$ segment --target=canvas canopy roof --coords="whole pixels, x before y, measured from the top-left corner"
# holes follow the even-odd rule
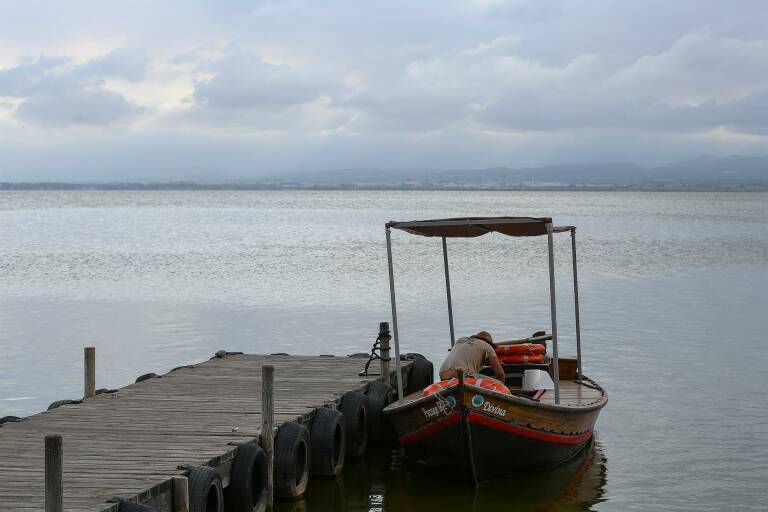
[[[545,217],[541,218],[527,217],[469,217],[415,221],[400,222],[390,221],[385,227],[403,230],[413,234],[431,237],[475,237],[484,235],[488,233],[495,232],[510,236],[538,236],[547,234],[547,224],[551,224],[551,218]],[[573,227],[553,227],[554,232],[572,231]]]

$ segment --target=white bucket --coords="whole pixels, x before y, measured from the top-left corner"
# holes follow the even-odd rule
[[[554,389],[554,383],[549,374],[549,373],[543,370],[533,369],[529,369],[524,371],[522,383],[523,390],[528,391],[542,390],[540,389],[550,390]]]

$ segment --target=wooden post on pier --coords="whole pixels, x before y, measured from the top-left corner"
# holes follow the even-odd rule
[[[45,512],[63,512],[63,486],[62,482],[63,472],[63,444],[61,435],[47,435],[45,438]]]
[[[261,440],[262,447],[266,453],[267,463],[267,509],[272,511],[273,505],[273,495],[274,477],[273,473],[274,461],[274,445],[273,422],[274,404],[273,399],[274,377],[274,366],[265,364],[262,368],[262,417]]]
[[[188,478],[184,476],[175,476],[173,479],[173,512],[189,512],[189,501],[188,482]]]
[[[379,329],[380,350],[381,366],[381,381],[386,384],[390,384],[390,371],[389,367],[390,359],[390,341],[391,337],[388,322],[381,322]]]
[[[84,398],[91,398],[95,396],[96,385],[95,376],[95,347],[84,347]]]

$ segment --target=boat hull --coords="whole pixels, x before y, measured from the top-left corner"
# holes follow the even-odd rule
[[[442,466],[454,471],[474,472],[474,478],[480,482],[528,468],[556,465],[574,456],[590,442],[595,422],[607,397],[587,407],[548,406],[526,398],[504,395],[468,385],[463,397],[458,396],[458,389],[453,388],[436,397],[411,397],[391,405],[385,411],[394,425],[400,443],[409,459],[431,466]]]

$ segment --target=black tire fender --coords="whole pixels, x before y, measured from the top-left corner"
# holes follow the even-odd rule
[[[274,455],[274,489],[276,497],[287,498],[298,498],[304,495],[308,484],[311,461],[311,447],[310,434],[306,427],[294,422],[286,422],[279,428],[275,438]]]
[[[207,466],[197,466],[190,469],[188,477],[189,507],[189,512],[224,512],[224,499],[221,479],[215,469]]]
[[[434,382],[434,368],[432,362],[424,358],[415,357],[411,359],[412,363],[409,375],[408,376],[408,385],[404,392],[406,395],[421,390]]]
[[[312,474],[323,476],[339,476],[343,469],[346,451],[346,435],[343,414],[337,410],[326,408],[318,408],[315,412],[311,432],[312,458]]]
[[[230,475],[230,483],[224,494],[226,512],[262,512],[266,510],[267,500],[267,460],[266,455],[262,448],[253,443],[245,443],[237,447]]]
[[[368,407],[367,411],[368,415],[368,429],[369,441],[376,442],[384,442],[394,440],[394,432],[390,420],[383,414],[383,409],[394,401],[395,392],[392,386],[379,381],[373,381],[368,386],[366,392]]]
[[[355,391],[350,391],[343,395],[340,403],[339,410],[344,415],[344,421],[346,437],[346,457],[359,457],[363,455],[367,448],[368,434],[367,397],[362,393]]]
[[[150,379],[155,378],[159,378],[158,374],[152,373],[146,373],[136,378],[135,383],[137,383]]]
[[[64,405],[75,404],[79,404],[83,402],[80,400],[74,400],[66,399],[64,400],[59,400],[52,403],[48,406],[47,410],[51,410],[56,409]]]

